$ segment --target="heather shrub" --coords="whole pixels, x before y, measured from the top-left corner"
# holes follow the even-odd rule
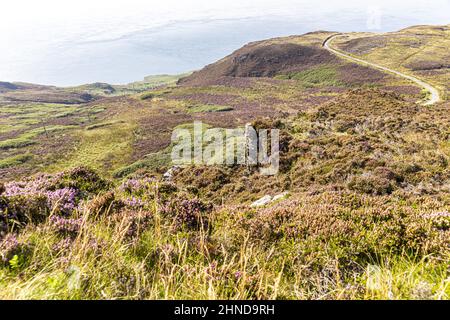
[[[295,117],[281,120],[259,119],[253,123],[258,128],[279,128],[281,132],[280,173],[272,177],[261,177],[257,167],[233,166],[202,166],[178,168],[169,181],[159,177],[165,172],[162,167],[156,172],[143,169],[132,177],[112,185],[86,168],[73,169],[57,175],[41,175],[21,181],[4,183],[5,190],[0,195],[0,237],[12,235],[33,246],[33,255],[26,258],[28,266],[20,269],[20,278],[5,265],[0,266],[0,297],[128,299],[366,299],[374,298],[397,299],[420,297],[443,299],[450,297],[448,282],[448,259],[450,255],[448,179],[448,115],[439,108],[423,108],[379,90],[357,90],[342,94],[316,108],[301,112]],[[290,197],[258,207],[250,207],[251,203],[267,195],[274,196],[289,190]],[[25,227],[17,228],[8,215],[12,208],[20,211]],[[40,224],[28,223],[27,215],[32,213]],[[33,202],[35,207],[28,208],[23,199]]]
[[[128,240],[135,240],[144,232],[154,223],[154,214],[149,211],[141,211],[143,210],[135,211],[128,208],[124,210],[116,217],[114,219],[122,229],[123,230],[119,230],[124,234],[124,238]]]
[[[211,194],[218,191],[226,184],[230,182],[230,177],[228,173],[230,169],[228,168],[223,168],[212,166],[197,166],[195,167],[182,169],[175,177],[175,182],[179,185],[184,185],[189,186],[189,191],[194,194],[204,193],[207,194]]]
[[[56,189],[71,188],[79,191],[85,196],[92,194],[96,194],[102,191],[108,190],[112,186],[111,182],[108,181],[102,178],[93,170],[86,167],[78,167],[73,169],[66,171],[55,176],[52,184],[51,189]]]
[[[348,188],[351,190],[363,193],[377,195],[381,195],[388,194],[392,193],[395,187],[391,180],[388,179],[381,176],[376,176],[372,174],[369,173],[353,177],[348,184]]]
[[[282,239],[288,239],[308,243],[309,250],[315,247],[320,248],[324,246],[334,245],[339,247],[342,255],[360,262],[359,258],[373,258],[375,254],[380,254],[409,252],[421,256],[429,254],[445,254],[450,240],[447,233],[438,227],[443,225],[437,219],[432,223],[411,207],[405,206],[400,202],[390,201],[385,202],[386,198],[379,199],[365,196],[344,196],[322,195],[286,201],[268,208],[262,209],[252,214],[250,219],[244,218],[238,223],[248,230],[251,237],[263,244],[269,244]],[[344,198],[345,202],[339,201]]]
[[[70,216],[76,211],[81,200],[90,198],[111,185],[101,178],[94,172],[85,168],[76,168],[59,174],[51,175],[42,174],[20,181],[9,182],[4,185],[4,191],[0,197],[0,231],[3,235],[9,230],[16,228],[21,228],[30,223],[41,223],[51,214],[53,215]],[[94,201],[93,204],[100,207],[96,209],[105,209],[109,197],[105,195],[102,206]]]
[[[164,205],[161,209],[162,215],[173,219],[175,229],[180,229],[185,228],[194,230],[205,229],[208,227],[209,221],[208,213],[212,211],[212,206],[198,199],[175,199],[170,201]]]
[[[38,223],[44,221],[49,211],[47,196],[41,194],[29,195],[0,196],[0,222],[10,230],[17,228],[20,228],[29,223]]]
[[[19,241],[16,235],[11,233],[5,236],[0,242],[0,266],[6,266],[12,269],[16,269],[23,265],[24,265],[30,254],[30,247],[26,244]]]
[[[49,219],[50,228],[62,236],[67,237],[74,238],[78,233],[79,232],[83,222],[82,218],[74,219],[76,218],[66,218],[53,215]]]

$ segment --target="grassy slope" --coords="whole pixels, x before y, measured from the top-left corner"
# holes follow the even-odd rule
[[[199,119],[214,125],[231,126],[242,124],[255,118],[268,115],[275,116],[284,113],[292,114],[329,100],[349,88],[362,86],[373,87],[383,87],[401,93],[413,102],[421,94],[403,80],[344,62],[324,53],[319,53],[329,62],[309,65],[299,71],[279,71],[275,78],[219,78],[208,84],[175,86],[175,81],[181,76],[156,76],[125,86],[112,86],[105,84],[94,84],[65,89],[22,84],[17,90],[6,92],[25,95],[38,91],[42,97],[48,91],[71,95],[90,94],[95,101],[82,105],[21,103],[3,103],[0,112],[0,141],[8,147],[3,149],[0,159],[6,163],[0,171],[5,179],[42,171],[55,171],[83,163],[96,168],[107,174],[128,166],[167,147],[169,143],[170,131],[177,125]],[[250,50],[263,50],[274,45],[300,45],[315,49],[312,54],[321,52],[321,43],[330,33],[317,32],[299,36],[277,38],[249,44]],[[57,125],[66,129],[44,134],[29,133],[37,128],[51,127]],[[129,93],[144,91],[162,84],[170,85],[165,89],[154,89],[141,96]],[[22,162],[14,162],[14,157],[24,153],[33,155]],[[56,147],[59,156],[54,156]]]
[[[150,299],[214,298],[231,299],[447,299],[449,294],[447,262],[449,258],[448,167],[449,145],[444,140],[449,121],[439,109],[409,107],[393,96],[385,96],[374,90],[368,97],[364,90],[285,122],[294,138],[282,163],[283,167],[292,161],[277,177],[263,181],[256,172],[209,167],[183,170],[176,174],[175,184],[144,178],[148,170],[141,172],[137,179],[106,191],[95,191],[79,209],[68,216],[53,208],[53,214],[68,219],[58,223],[46,215],[33,224],[22,219],[23,229],[17,237],[17,245],[7,247],[4,242],[0,251],[6,259],[0,270],[1,298],[66,298],[101,299],[105,298]],[[266,208],[250,209],[246,204],[264,194],[275,194],[290,188],[292,196]],[[38,211],[39,196],[27,196],[28,205],[24,208],[20,197],[7,200],[9,210],[30,210],[32,218]],[[384,106],[371,119],[365,116],[375,105]],[[198,203],[214,200],[218,205],[211,209]],[[354,114],[345,112],[350,105],[359,107]],[[391,115],[383,120],[378,117],[391,109]],[[71,177],[63,182],[77,188]],[[433,123],[429,127],[416,130],[423,123]],[[402,123],[405,111],[411,121]],[[396,137],[399,125],[404,128]],[[324,130],[316,137],[317,130]]]
[[[450,25],[442,26],[420,26],[407,28],[400,31],[384,34],[360,34],[356,33],[350,34],[347,39],[343,38],[339,39],[336,43],[340,43],[342,49],[364,59],[425,79],[440,88],[444,97],[448,96],[450,77],[449,79],[450,58],[448,51],[450,44]]]
[[[447,267],[448,256],[441,250],[447,244],[439,237],[438,220],[424,218],[424,214],[445,210],[447,204],[424,198],[403,200],[387,197],[372,197],[348,194],[297,195],[282,203],[263,210],[251,209],[244,206],[219,208],[213,211],[172,211],[163,205],[157,209],[153,201],[155,184],[148,182],[143,187],[149,190],[143,197],[148,197],[143,211],[130,208],[120,211],[98,212],[96,208],[103,203],[106,197],[99,197],[90,206],[62,222],[48,220],[38,226],[29,226],[17,237],[17,245],[1,251],[8,259],[6,265],[0,268],[0,298],[7,299],[264,299],[446,299],[449,294]],[[182,193],[174,193],[174,204],[180,207],[187,203]],[[131,197],[129,193],[119,190],[115,191],[115,199]],[[159,197],[166,186],[159,184]]]

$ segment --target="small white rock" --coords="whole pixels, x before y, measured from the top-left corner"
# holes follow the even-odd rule
[[[167,170],[163,175],[163,178],[166,180],[171,180],[173,176],[172,173],[172,169]]]
[[[272,202],[277,201],[277,200],[285,198],[290,193],[286,191],[287,192],[284,192],[280,194],[276,195],[272,198]]]
[[[169,169],[163,174],[163,178],[166,180],[172,180],[173,176],[175,172],[179,167],[178,166],[174,166]]]
[[[272,197],[269,195],[267,195],[254,202],[249,206],[252,207],[258,207],[263,206],[271,202],[272,201]]]

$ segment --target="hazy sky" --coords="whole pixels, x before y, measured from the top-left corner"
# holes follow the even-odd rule
[[[248,41],[257,40],[261,37],[281,35],[332,28],[339,31],[367,31],[366,22],[368,14],[374,10],[382,14],[381,25],[373,31],[387,31],[414,23],[426,23],[431,24],[450,23],[450,0],[371,0],[367,1],[351,0],[269,0],[192,0],[188,1],[170,0],[117,0],[7,0],[0,3],[0,80],[71,84],[93,80],[116,82],[125,82],[134,77],[156,72],[180,72],[187,68],[198,67],[215,59]],[[266,24],[245,24],[250,30],[233,30],[233,23],[223,23],[220,28],[208,21],[239,21],[239,19],[274,23],[273,28]],[[186,34],[185,25],[192,22],[204,24],[204,30],[197,26]],[[211,44],[200,44],[194,34],[203,34],[208,29],[205,40]],[[178,47],[178,56],[168,52],[178,44],[186,45],[186,53]],[[125,65],[133,57],[147,65]],[[143,55],[155,55],[159,52],[158,57],[152,60],[145,59]],[[118,75],[109,69],[123,67]],[[198,51],[201,46],[208,50],[204,55]],[[197,42],[197,46],[193,43],[188,43],[188,38]],[[85,70],[93,70],[90,78]],[[233,36],[224,34],[229,30]],[[229,37],[222,40],[214,41],[222,37]],[[292,29],[286,25],[291,21]],[[186,61],[195,58],[199,61]],[[165,35],[158,38],[158,34]]]
[[[15,35],[25,32],[39,31],[43,27],[57,27],[67,31],[81,30],[98,25],[103,25],[107,22],[116,22],[110,26],[112,30],[123,29],[134,29],[154,23],[166,22],[172,20],[184,20],[210,18],[230,18],[251,17],[271,15],[286,16],[295,16],[304,13],[306,9],[315,12],[340,12],[360,7],[376,6],[390,11],[409,10],[423,10],[425,15],[429,8],[439,8],[442,17],[449,16],[450,0],[352,0],[235,0],[91,0],[15,0],[13,1],[2,1],[0,8],[0,24],[2,37],[5,30]]]

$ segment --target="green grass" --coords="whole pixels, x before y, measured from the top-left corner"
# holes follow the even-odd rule
[[[229,111],[233,110],[233,108],[228,106],[215,105],[209,104],[205,104],[203,105],[199,105],[189,106],[188,109],[188,113],[192,113],[209,112],[222,112]]]
[[[0,149],[6,150],[11,149],[16,149],[25,147],[38,143],[35,138],[40,135],[44,135],[59,131],[76,128],[76,126],[52,125],[54,126],[44,126],[33,129],[18,136],[18,137],[0,141]]]
[[[343,86],[343,84],[338,78],[338,72],[335,66],[329,65],[321,65],[321,66],[310,69],[303,71],[294,73],[279,75],[275,78],[282,79],[292,79],[298,81],[307,87],[324,86]]]
[[[26,133],[16,138],[9,139],[2,141],[0,141],[0,150],[4,150],[21,148],[24,147],[29,146],[36,143],[37,142],[31,139],[37,135],[33,133]]]
[[[125,123],[122,121],[104,121],[106,122],[101,122],[90,125],[85,127],[86,130],[90,130],[97,129],[105,127],[111,126],[117,123]]]
[[[142,94],[139,96],[141,100],[150,100],[154,98],[169,94],[173,91],[172,90],[171,88],[162,88],[164,89],[157,90],[153,90],[149,92],[146,92]]]
[[[87,165],[104,173],[112,172],[127,162],[131,154],[133,137],[134,123],[121,121],[110,121],[108,124],[102,123],[91,125],[89,129],[85,130],[76,130],[71,133],[74,138],[81,142],[76,145],[76,149],[63,155],[59,155],[55,160],[48,168],[49,171],[56,171],[83,165]]]
[[[0,162],[0,169],[2,169],[20,165],[30,160],[33,156],[30,154],[23,154],[25,155],[20,155],[9,157],[5,159],[1,159]]]
[[[82,93],[87,93],[98,96],[120,96],[125,95],[134,94],[157,88],[157,87],[164,86],[175,85],[178,80],[182,77],[189,75],[191,73],[184,73],[186,74],[170,75],[153,75],[145,77],[143,81],[138,81],[127,84],[119,85],[110,85],[106,83],[98,83],[88,84],[70,88],[66,88],[69,92]]]
[[[135,173],[139,170],[148,170],[153,171],[157,169],[164,168],[170,166],[171,160],[170,149],[166,149],[159,152],[150,154],[146,156],[142,159],[116,170],[113,174],[114,177],[119,178],[123,178],[131,175]]]

